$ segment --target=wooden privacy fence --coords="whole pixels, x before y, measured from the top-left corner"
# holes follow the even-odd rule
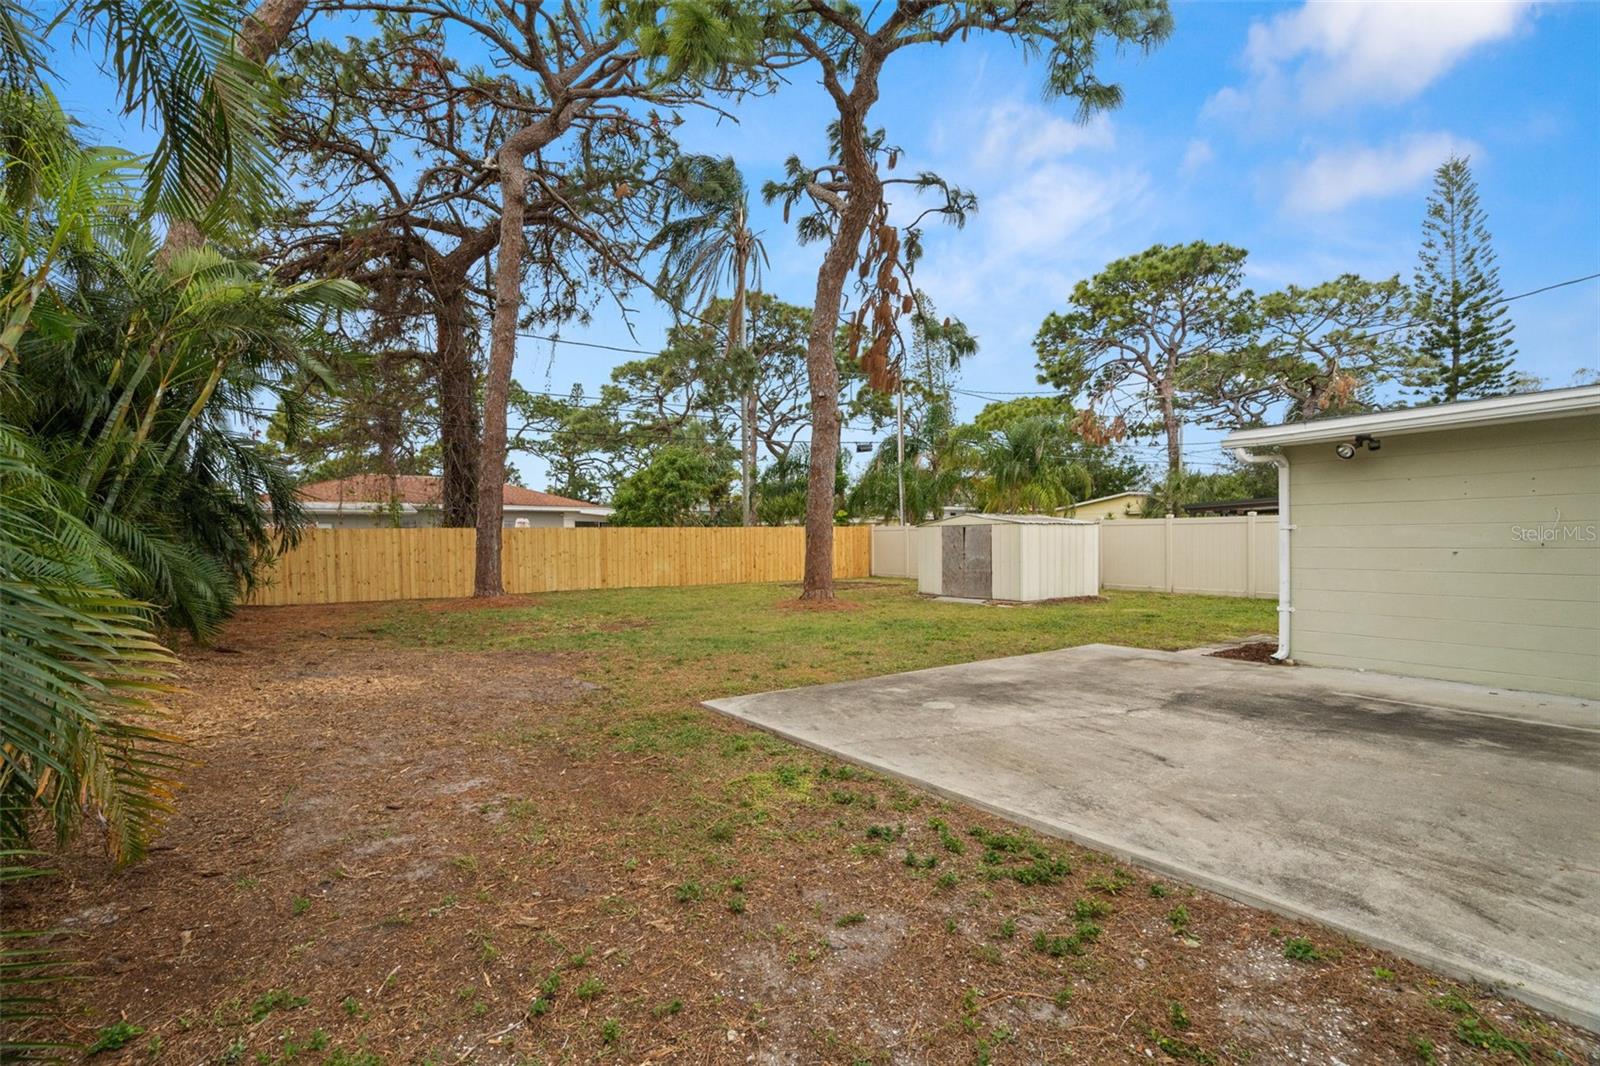
[[[1236,517],[1140,519],[1116,520],[1100,523],[1100,577],[1104,588],[1269,598],[1278,596],[1277,515],[1257,515]]]
[[[798,581],[803,575],[804,531],[801,527],[665,528],[505,529],[502,536],[503,585],[508,594],[588,589]],[[258,606],[458,597],[471,596],[476,534],[471,529],[351,529],[306,531],[298,545],[276,561],[248,602]],[[870,574],[870,530],[866,527],[839,527],[834,530],[835,577],[864,577]]]

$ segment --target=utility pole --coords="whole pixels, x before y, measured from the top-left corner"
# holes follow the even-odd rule
[[[757,397],[755,379],[751,385],[744,399],[743,470],[744,499],[743,504],[743,525],[752,527],[755,523],[753,506],[756,458],[756,443]],[[741,345],[747,344],[747,338],[741,338]]]
[[[730,351],[736,348],[748,356],[748,329],[746,309],[748,264],[751,253],[751,235],[746,228],[745,207],[741,204],[735,215],[735,290],[730,315],[728,345]],[[750,382],[741,403],[742,425],[741,471],[742,475],[742,524],[747,527],[755,525],[753,504],[755,473],[756,433],[756,392],[760,369],[752,360]]]

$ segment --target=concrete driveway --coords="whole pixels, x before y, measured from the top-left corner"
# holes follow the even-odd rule
[[[1327,669],[1271,667],[1200,656],[1095,645],[848,682],[713,701],[709,706],[741,720],[1246,902],[1318,921],[1458,977],[1480,980],[1591,1028],[1600,1028],[1600,706],[1578,700]]]

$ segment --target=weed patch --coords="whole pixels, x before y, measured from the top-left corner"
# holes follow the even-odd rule
[[[91,1056],[107,1051],[119,1050],[137,1037],[145,1032],[144,1028],[126,1021],[120,1021],[110,1026],[102,1028],[97,1032],[96,1039],[84,1049],[84,1055]]]
[[[275,1011],[285,1011],[299,1009],[309,1003],[309,997],[296,995],[281,989],[273,989],[261,994],[251,1005],[250,1014],[252,1022],[259,1022]]]
[[[1053,885],[1071,875],[1072,865],[1064,858],[1054,855],[1037,842],[1016,834],[988,832],[981,827],[973,827],[968,833],[985,849],[981,858],[981,874],[991,880],[1006,878],[1025,886]]]
[[[1108,916],[1112,910],[1111,905],[1105,901],[1079,898],[1074,904],[1074,916],[1080,920],[1098,919]]]
[[[1464,1044],[1482,1050],[1509,1054],[1521,1063],[1531,1063],[1533,1059],[1531,1046],[1526,1042],[1507,1035],[1499,1030],[1492,1022],[1482,1016],[1472,1004],[1458,995],[1452,993],[1438,997],[1433,1001],[1434,1005],[1458,1016],[1454,1031],[1457,1039]]]
[[[1311,940],[1301,937],[1291,937],[1284,940],[1283,951],[1284,957],[1292,961],[1310,963],[1322,961],[1327,958],[1326,952],[1315,945]]]
[[[1198,1044],[1170,1036],[1152,1028],[1150,1032],[1151,1039],[1162,1052],[1175,1059],[1194,1062],[1203,1066],[1214,1066],[1217,1060],[1213,1055]]]
[[[1135,881],[1134,876],[1128,871],[1120,867],[1114,867],[1110,874],[1095,874],[1087,880],[1086,885],[1089,889],[1114,896],[1119,894]]]
[[[1077,935],[1067,936],[1049,935],[1042,931],[1035,933],[1032,943],[1034,950],[1054,958],[1084,954],[1086,950],[1085,942]]]
[[[965,852],[965,844],[951,830],[947,823],[940,819],[935,818],[930,820],[928,824],[938,835],[942,846],[950,853],[960,855]]]

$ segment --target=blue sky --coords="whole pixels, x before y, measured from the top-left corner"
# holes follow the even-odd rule
[[[1159,242],[1224,241],[1249,249],[1249,282],[1259,290],[1318,282],[1344,272],[1410,278],[1431,171],[1452,151],[1470,156],[1509,295],[1600,270],[1600,4],[1491,0],[1352,3],[1175,3],[1176,31],[1156,53],[1111,58],[1101,68],[1126,90],[1124,107],[1081,126],[1069,101],[1043,101],[1038,74],[1009,44],[991,40],[907,52],[892,59],[872,121],[908,152],[902,170],[931,169],[978,194],[980,209],[964,230],[932,228],[917,279],[943,313],[962,317],[979,337],[980,351],[962,370],[961,389],[996,394],[1037,391],[1031,340],[1044,314],[1061,306],[1072,285],[1110,260]],[[735,155],[753,186],[778,175],[788,154],[819,159],[831,107],[808,69],[776,95],[737,104],[737,126],[692,114],[680,137],[686,149]],[[1520,369],[1565,386],[1581,367],[1600,367],[1600,282],[1589,282],[1513,303]],[[530,341],[519,355],[516,377],[528,387],[564,390],[577,381],[591,393],[627,355]],[[822,248],[798,246],[775,208],[755,214],[772,259],[764,287],[794,302],[808,304]],[[667,315],[639,293],[631,330],[607,304],[588,328],[565,328],[563,337],[648,349],[660,341]],[[87,80],[72,80],[62,95],[86,117],[105,113],[111,101]],[[1215,459],[1214,435],[1197,432],[1185,440],[1194,460]],[[960,411],[970,417],[985,401],[963,393]],[[542,484],[543,470],[524,460],[528,483]]]

